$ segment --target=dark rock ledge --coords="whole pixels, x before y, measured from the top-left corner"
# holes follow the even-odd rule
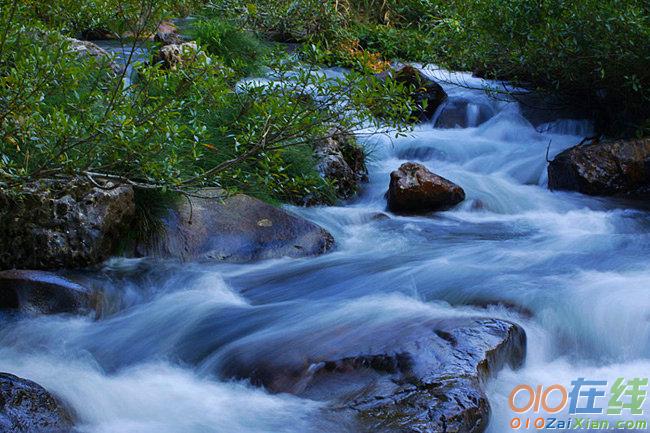
[[[521,326],[501,320],[485,318],[456,318],[452,319],[429,320],[423,323],[406,322],[391,325],[391,329],[400,329],[396,334],[379,330],[360,330],[357,339],[335,339],[335,344],[322,343],[318,345],[305,341],[293,341],[290,352],[278,352],[279,348],[289,346],[283,337],[269,340],[254,348],[231,347],[222,359],[227,359],[222,372],[228,376],[247,379],[274,392],[286,392],[309,398],[329,402],[323,418],[348,425],[352,431],[374,433],[440,433],[455,432],[478,433],[483,432],[489,422],[490,408],[483,386],[484,380],[506,365],[517,368],[525,361],[526,337]]]

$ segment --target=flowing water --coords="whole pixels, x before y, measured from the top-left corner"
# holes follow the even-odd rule
[[[221,372],[232,354],[254,353],[255,346],[274,344],[273,357],[289,356],[296,341],[325,347],[362,336],[399,335],[401,319],[465,315],[502,317],[525,327],[529,343],[526,366],[517,371],[504,370],[487,384],[493,411],[490,433],[509,431],[508,395],[515,384],[567,384],[579,377],[612,381],[618,377],[647,377],[650,367],[650,270],[648,266],[650,214],[614,201],[546,190],[546,151],[550,141],[550,156],[578,142],[589,129],[589,122],[564,119],[545,124],[541,133],[521,115],[519,104],[490,99],[481,91],[466,88],[484,84],[469,76],[454,74],[451,81],[470,85],[445,85],[452,101],[464,101],[459,118],[464,128],[436,129],[432,123],[419,126],[410,136],[396,139],[380,134],[363,138],[371,154],[370,181],[355,201],[344,206],[293,210],[331,230],[337,241],[336,251],[317,258],[276,260],[254,264],[186,264],[146,260],[114,259],[98,271],[77,276],[106,292],[108,315],[98,322],[89,317],[3,317],[0,333],[0,369],[36,381],[62,397],[75,410],[82,432],[230,432],[261,433],[338,431],[321,425],[319,411],[326,403],[285,395],[273,395],[244,382],[228,380]],[[463,186],[468,199],[455,209],[428,216],[376,218],[385,208],[385,194],[390,172],[409,159]]]

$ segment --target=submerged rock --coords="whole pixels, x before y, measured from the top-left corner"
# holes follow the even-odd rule
[[[401,165],[399,169],[391,173],[391,178],[387,196],[388,208],[395,212],[426,212],[444,209],[455,205],[465,200],[465,192],[461,187],[446,179],[431,172],[424,165],[408,162]]]
[[[76,313],[90,310],[97,306],[98,302],[95,294],[90,290],[59,275],[50,272],[29,270],[11,270],[0,272],[0,309],[13,309],[30,312],[36,312],[49,314],[64,313]]]
[[[339,128],[333,128],[326,138],[321,139],[314,144],[315,155],[318,161],[317,167],[321,175],[335,184],[336,193],[339,198],[346,199],[351,198],[358,190],[360,183],[368,181],[368,172],[365,163],[365,154],[363,149],[356,141],[354,135]]]
[[[485,318],[447,318],[438,320],[408,321],[391,324],[396,333],[379,330],[359,329],[354,338],[321,337],[316,344],[310,339],[291,341],[291,350],[279,352],[278,347],[288,347],[281,337],[241,350],[234,348],[226,354],[225,375],[248,379],[274,392],[288,392],[310,399],[326,401],[338,421],[345,420],[361,432],[422,432],[437,433],[458,432],[481,433],[488,424],[490,408],[483,386],[484,380],[506,365],[516,368],[522,365],[526,350],[526,336],[521,326],[501,320]]]
[[[179,258],[185,260],[212,260],[232,262],[240,262],[285,257],[299,257],[319,255],[328,251],[335,244],[332,235],[319,226],[279,208],[274,207],[259,200],[242,194],[224,198],[222,191],[217,189],[204,189],[196,193],[197,197],[192,197],[182,202],[176,209],[170,210],[164,222],[164,230],[146,245],[139,245],[137,249],[141,255],[154,255]]]
[[[61,405],[53,395],[36,383],[7,373],[0,373],[0,432],[23,433],[65,433],[73,431],[72,415]]]
[[[20,268],[25,269],[50,269],[83,267],[96,264],[110,257],[118,243],[120,235],[130,223],[135,213],[134,192],[130,186],[119,186],[105,181],[100,189],[86,180],[80,179],[35,182],[24,187],[19,196],[15,196],[6,191],[0,191],[0,269]]]
[[[650,138],[631,140],[608,141],[576,146],[558,154],[548,167],[548,185],[551,190],[567,190],[576,191],[590,195],[610,196],[614,195],[641,198],[650,196]]]

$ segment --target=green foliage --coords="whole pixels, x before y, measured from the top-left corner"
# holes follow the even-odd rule
[[[650,59],[647,46],[650,40],[650,15],[647,0],[588,0],[573,2],[561,0],[526,1],[516,0],[469,0],[458,3],[457,9],[451,8],[447,11],[454,26],[448,22],[437,30],[441,42],[449,47],[446,63],[454,67],[482,71],[486,74],[530,84],[566,97],[569,102],[582,104],[597,111],[603,132],[623,133],[650,116]]]
[[[241,76],[247,76],[259,71],[265,56],[268,54],[268,48],[258,39],[252,35],[239,29],[233,24],[218,18],[200,20],[192,24],[191,36],[199,41],[203,48],[213,57],[217,57],[220,62],[233,69]]]
[[[129,83],[111,67],[111,58],[77,51],[75,43],[53,30],[35,27],[46,25],[29,18],[31,11],[15,1],[15,15],[2,9],[7,31],[0,41],[0,187],[13,188],[37,179],[83,176],[93,179],[109,179],[131,184],[141,190],[160,192],[187,192],[202,186],[216,186],[246,192],[271,201],[334,201],[334,187],[317,174],[312,146],[314,142],[330,134],[332,124],[351,131],[377,122],[371,109],[380,94],[385,97],[383,125],[400,129],[411,110],[406,93],[378,82],[370,76],[353,74],[339,79],[329,78],[276,53],[258,60],[268,70],[269,80],[235,84],[245,71],[240,60],[261,45],[228,25],[210,19],[200,25],[208,45],[199,48],[219,55],[210,62],[189,60],[170,71],[153,61],[135,65],[138,77]]]
[[[93,32],[108,33],[117,36],[132,36],[145,37],[153,33],[161,19],[184,16],[204,2],[200,0],[59,0],[53,1],[31,0],[21,0],[21,6],[19,11],[24,20],[39,21],[51,29],[56,29],[69,36],[78,37],[84,33]],[[13,0],[1,0],[4,10],[9,10]]]
[[[432,61],[433,57],[432,55],[435,51],[434,42],[430,36],[419,30],[410,28],[399,29],[381,24],[357,24],[352,27],[351,31],[358,40],[361,47],[367,51],[380,53],[384,59],[393,60],[402,60],[426,63]]]
[[[427,18],[434,20],[433,12],[437,10],[430,0],[422,0],[403,2],[381,0],[354,1],[312,0],[298,2],[289,0],[260,1],[240,2],[229,0],[218,0],[211,3],[212,15],[223,16],[232,13],[231,18],[270,39],[286,42],[303,42],[309,44],[303,52],[305,60],[320,64],[346,67],[365,72],[381,72],[389,67],[387,60],[430,61],[433,39],[419,27]]]
[[[267,35],[284,35],[285,39],[309,43],[306,59],[321,63],[348,67],[367,72],[384,69],[386,60],[416,61],[435,63],[449,68],[475,71],[491,78],[507,79],[563,98],[567,105],[580,106],[594,113],[601,132],[613,135],[650,134],[647,126],[650,120],[650,6],[646,0],[588,0],[580,1],[554,0],[374,0],[302,1],[284,0],[239,2],[234,0],[212,0],[212,6],[217,9],[226,5],[241,18],[241,22]],[[301,13],[291,13],[298,7]]]
[[[355,21],[387,25],[401,29],[407,28],[416,29],[428,27],[442,16],[444,10],[443,6],[449,3],[438,0],[346,0],[341,3],[344,3],[349,14],[354,16]]]
[[[341,41],[338,45],[334,45],[328,48],[323,44],[318,42],[305,45],[301,51],[302,59],[309,63],[319,65],[345,67],[366,74],[371,74],[380,73],[390,68],[390,63],[382,59],[380,54],[366,50],[361,47],[356,39],[349,39]]]
[[[345,26],[345,17],[335,8],[336,0],[250,0],[246,1],[232,0],[212,0],[207,8],[205,14],[212,17],[233,19],[254,30],[267,39],[285,42],[301,42],[315,38],[326,44],[338,39],[338,31]]]

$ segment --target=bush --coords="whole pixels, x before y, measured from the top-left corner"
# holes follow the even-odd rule
[[[342,40],[336,44],[330,44],[329,48],[320,43],[315,43],[306,45],[301,52],[302,59],[313,64],[328,66],[335,66],[347,68],[366,74],[374,74],[383,72],[390,68],[390,62],[385,61],[382,57],[380,53],[370,51],[363,48],[357,39],[351,38]]]
[[[380,53],[384,59],[393,60],[413,61],[418,62],[427,63],[433,60],[433,55],[435,51],[433,44],[433,39],[428,35],[420,30],[407,28],[401,29],[379,24],[358,24],[353,26],[351,31],[359,41],[360,46],[369,51]]]
[[[650,38],[650,15],[647,2],[642,0],[586,0],[578,2],[569,2],[561,0],[470,0],[458,3],[457,9],[451,8],[447,10],[449,20],[436,29],[439,43],[447,47],[444,59],[445,63],[456,68],[480,70],[490,76],[504,78],[531,85],[564,97],[569,104],[578,104],[594,111],[600,131],[612,134],[625,134],[637,129],[650,115],[650,60],[647,49]]]
[[[216,18],[199,20],[192,25],[191,34],[211,56],[217,56],[219,61],[227,66],[232,68],[241,76],[248,76],[259,71],[265,57],[268,53],[267,47],[253,35],[239,29],[229,22]]]
[[[341,3],[345,5],[345,8],[355,21],[373,24],[387,25],[395,28],[402,29],[407,28],[424,30],[440,19],[444,11],[444,7],[448,2],[437,0],[342,0]]]
[[[243,22],[266,34],[290,35],[290,39],[315,45],[307,51],[309,60],[373,72],[386,66],[386,60],[431,62],[455,69],[475,71],[492,78],[506,79],[563,98],[566,105],[580,106],[594,114],[600,132],[613,135],[650,134],[650,60],[646,51],[650,37],[650,8],[646,0],[587,0],[576,2],[557,0],[350,0],[329,1],[313,0],[301,2],[286,0],[240,2],[233,0],[218,0],[215,7],[227,5],[241,17]]]
[[[110,33],[116,36],[138,36],[145,37],[153,34],[160,20],[171,17],[185,16],[192,10],[202,4],[203,0],[59,0],[53,1],[31,0],[20,0],[21,6],[18,11],[22,16],[23,20],[32,20],[39,21],[51,29],[56,29],[69,36],[79,37],[86,33]],[[10,11],[14,0],[1,0],[3,11]]]
[[[174,70],[165,70],[153,63],[136,65],[137,79],[127,85],[122,76],[111,69],[109,57],[81,55],[73,49],[71,42],[56,31],[37,29],[24,10],[19,10],[9,24],[0,44],[0,126],[3,134],[0,150],[0,187],[10,189],[38,179],[82,176],[92,179],[106,178],[149,191],[187,193],[200,186],[217,186],[251,193],[268,200],[303,202],[304,198],[329,202],[333,201],[333,187],[317,174],[311,143],[328,135],[332,124],[353,130],[375,121],[368,106],[380,93],[385,96],[388,125],[399,129],[411,109],[404,89],[385,87],[368,76],[353,74],[343,79],[329,79],[284,57],[271,56],[264,63],[273,79],[265,85],[247,84],[234,85],[240,76],[224,63],[236,66],[243,53],[242,43],[215,45],[210,50],[220,49],[222,61],[185,63]],[[233,34],[233,28],[212,23],[209,28],[226,29],[225,34]],[[246,49],[254,44],[247,38]]]

